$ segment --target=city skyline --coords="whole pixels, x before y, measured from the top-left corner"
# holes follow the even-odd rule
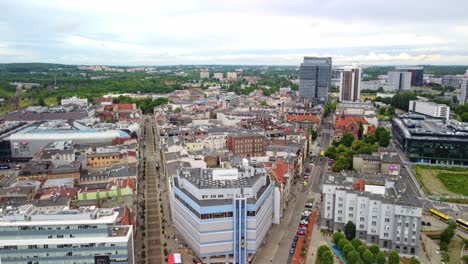
[[[468,7],[468,3],[453,1],[444,2],[430,1],[414,1],[410,3],[403,1],[336,1],[324,3],[317,1],[297,1],[291,2],[258,0],[229,2],[210,1],[193,1],[188,3],[180,1],[163,2],[137,1],[101,1],[97,2],[47,1],[26,0],[0,3],[0,8],[5,11],[0,20],[0,62],[43,62],[73,64],[136,65],[208,64],[279,65],[299,65],[304,56],[332,57],[334,63],[342,65],[357,63],[367,65],[412,65],[423,64],[464,65],[468,60],[468,19],[462,11]]]

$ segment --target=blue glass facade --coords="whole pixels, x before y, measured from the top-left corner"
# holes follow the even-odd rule
[[[246,236],[247,238],[246,229],[246,218],[247,220],[246,211],[246,198],[235,198],[234,201],[234,209],[235,207],[234,216],[235,221],[234,224],[234,263],[239,264],[243,264],[247,263],[246,242]]]

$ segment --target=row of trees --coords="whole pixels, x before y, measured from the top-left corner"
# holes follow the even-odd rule
[[[368,135],[362,138],[362,140],[355,140],[354,136],[349,133],[345,133],[340,141],[333,141],[331,146],[326,150],[325,154],[326,156],[335,160],[334,171],[348,170],[352,169],[352,163],[353,155],[362,154],[370,154],[377,151],[379,146],[386,147],[389,145],[391,136],[389,131],[382,127],[378,127],[374,135]]]
[[[415,93],[411,92],[398,92],[391,98],[384,98],[378,97],[374,100],[377,101],[382,102],[388,104],[389,104],[394,107],[400,109],[404,111],[408,111],[409,105],[409,101],[412,100],[417,100],[417,96]]]
[[[345,234],[338,232],[334,233],[332,238],[335,245],[337,245],[340,250],[343,254],[349,264],[375,264],[373,263],[382,264],[400,264],[400,259],[399,254],[395,251],[390,251],[387,262],[385,253],[381,251],[379,246],[375,244],[368,247],[359,239],[355,237],[355,232],[356,228],[353,222],[349,221],[345,227]],[[420,264],[419,260],[415,258],[411,258],[411,264]],[[327,250],[321,249],[325,252]]]

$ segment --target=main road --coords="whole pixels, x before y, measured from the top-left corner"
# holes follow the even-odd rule
[[[260,248],[255,257],[254,262],[260,264],[267,263],[282,264],[291,262],[290,249],[300,221],[301,214],[308,199],[313,198],[316,202],[320,197],[320,184],[324,174],[328,166],[326,157],[320,156],[321,150],[330,144],[332,133],[329,129],[324,129],[320,134],[317,146],[311,150],[317,157],[311,171],[311,176],[307,181],[307,187],[303,187],[303,180],[298,181],[296,184],[291,186],[291,197],[289,201],[281,223],[277,225],[273,225],[269,232],[268,236],[265,240],[264,245]]]

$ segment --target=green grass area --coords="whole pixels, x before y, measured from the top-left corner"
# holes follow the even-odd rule
[[[448,251],[449,259],[449,264],[456,264],[461,263],[460,259],[461,253],[464,243],[463,244],[463,239],[457,235],[455,235],[452,239],[449,245]]]
[[[468,196],[468,171],[464,168],[455,168],[428,166],[416,166],[416,175],[418,179],[429,195],[433,194],[438,195],[455,196],[459,195]]]
[[[465,173],[459,173],[461,172],[453,173],[442,172],[437,175],[437,177],[446,187],[446,188],[452,192],[466,196],[468,196],[468,171],[465,171]]]
[[[44,102],[48,105],[50,106],[57,105],[56,97],[46,97],[45,99],[44,97]]]

